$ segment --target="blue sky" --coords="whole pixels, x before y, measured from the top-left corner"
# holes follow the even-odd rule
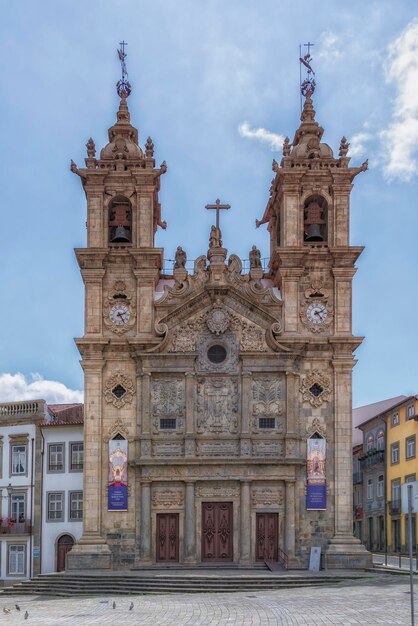
[[[133,92],[129,99],[130,112],[143,145],[149,134],[154,139],[157,164],[166,159],[169,170],[162,180],[162,212],[169,228],[158,233],[157,244],[165,248],[165,257],[171,259],[178,244],[184,246],[190,260],[205,252],[212,218],[203,206],[219,197],[233,207],[222,219],[223,241],[230,252],[246,258],[253,242],[268,255],[268,236],[265,227],[255,231],[254,220],[261,217],[268,198],[272,158],[281,159],[281,137],[293,134],[299,123],[298,46],[309,39],[315,43],[312,54],[318,82],[314,100],[318,120],[325,129],[324,140],[337,151],[342,134],[351,142],[352,166],[369,158],[370,170],[355,179],[351,208],[351,244],[365,246],[354,282],[354,333],[367,336],[357,353],[358,363],[354,371],[354,406],[393,396],[418,392],[417,274],[418,76],[418,26],[415,1],[288,1],[145,0],[69,2],[3,0],[0,40],[2,147],[2,233],[0,249],[0,279],[3,289],[0,334],[0,401],[40,396],[59,401],[79,399],[83,376],[73,338],[83,334],[83,286],[72,248],[85,245],[85,201],[79,179],[69,172],[70,158],[83,165],[86,140],[92,135],[99,150],[107,141],[107,128],[114,123],[118,102],[114,86],[120,74],[116,51],[120,39],[127,41],[127,65]]]

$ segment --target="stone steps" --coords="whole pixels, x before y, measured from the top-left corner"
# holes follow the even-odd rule
[[[327,585],[333,585],[346,581],[357,580],[365,575],[339,576],[326,576],[316,575],[312,576],[290,575],[245,577],[239,576],[190,576],[178,575],[125,576],[121,575],[117,576],[108,575],[104,576],[69,575],[45,574],[3,589],[1,593],[8,596],[30,595],[53,596],[102,595],[157,594],[221,592],[240,592],[258,591]]]

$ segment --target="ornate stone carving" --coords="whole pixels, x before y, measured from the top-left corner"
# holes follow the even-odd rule
[[[236,433],[238,428],[238,382],[236,378],[224,377],[216,377],[212,378],[199,378],[197,384],[197,431],[200,433],[206,432],[213,433]]]
[[[261,328],[247,319],[235,314],[230,314],[231,320],[231,327],[240,339],[240,349],[244,352],[266,352],[268,349],[265,339],[265,331]]]
[[[111,403],[118,408],[124,407],[126,403],[131,403],[135,390],[133,380],[120,371],[117,371],[106,380],[104,394],[106,402]],[[120,395],[120,390],[124,390],[122,394]]]
[[[204,442],[198,442],[197,456],[206,457],[233,457],[238,456],[239,452],[238,445],[238,441],[206,441]]]
[[[162,442],[152,442],[152,452],[153,456],[158,457],[182,457],[184,454],[184,447],[183,442],[178,441],[174,442],[168,441]]]
[[[275,418],[275,423],[274,429],[279,432],[284,432],[284,428],[285,424],[282,416],[284,411],[283,390],[283,378],[271,377],[255,378],[252,383],[252,403],[253,429],[259,431],[259,418]]]
[[[233,333],[226,331],[219,341],[214,340],[213,335],[208,333],[201,333],[196,342],[196,349],[198,353],[197,364],[197,369],[201,371],[217,372],[234,371],[238,370],[239,360],[239,344],[237,338]],[[226,349],[226,358],[222,361],[218,363],[211,361],[208,357],[208,349],[215,344],[220,344]]]
[[[270,457],[283,458],[284,454],[284,442],[281,440],[276,440],[264,441],[255,440],[253,443],[253,456],[260,457]]]
[[[239,497],[239,486],[232,486],[219,484],[217,485],[197,485],[196,492],[196,496],[200,498],[230,498]]]
[[[187,257],[186,253],[182,248],[181,246],[178,246],[175,255],[174,269],[184,269],[186,265]]]
[[[252,502],[253,506],[261,506],[265,507],[272,506],[281,506],[284,501],[284,496],[283,489],[279,488],[261,487],[255,487],[252,491]]]
[[[124,421],[118,416],[113,425],[109,428],[108,433],[109,437],[107,438],[111,438],[120,433],[122,435],[126,437],[124,438],[128,438],[129,432],[128,428]]]
[[[180,429],[183,424],[182,418],[185,413],[185,384],[183,378],[175,378],[169,377],[161,378],[152,378],[151,389],[151,410],[153,421],[154,432],[160,432],[160,426],[159,422],[160,418],[176,418],[177,422],[176,429]]]
[[[317,417],[313,417],[306,427],[306,433],[309,438],[314,434],[317,433],[326,439],[327,432],[325,423]]]
[[[169,352],[194,352],[196,348],[196,339],[199,332],[203,329],[204,319],[206,315],[205,313],[201,313],[200,315],[177,327],[174,331],[167,350]]]
[[[215,304],[213,309],[209,312],[206,321],[207,325],[210,331],[216,335],[223,334],[228,328],[230,323],[230,319],[227,312],[223,309],[222,305],[219,300]]]
[[[330,400],[331,392],[331,382],[328,376],[322,373],[317,368],[308,373],[302,382],[300,389],[304,401],[309,402],[311,406],[318,407]]]
[[[96,149],[94,140],[90,137],[87,143],[86,142],[87,154],[89,158],[94,158],[96,154]]]
[[[255,246],[257,245],[253,245],[251,250],[249,253],[250,269],[261,268],[262,268],[261,259],[261,255],[260,250]]]
[[[157,490],[153,491],[152,498],[152,503],[153,507],[158,508],[164,509],[174,507],[178,508],[183,506],[184,502],[184,497],[183,493],[179,490],[163,489],[165,490]]]

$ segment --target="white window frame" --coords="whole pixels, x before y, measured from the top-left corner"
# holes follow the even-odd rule
[[[378,431],[376,438],[376,446],[379,451],[380,451],[384,450],[385,442],[385,434],[383,429],[382,429]]]
[[[392,502],[401,500],[401,483],[400,479],[393,479],[391,485],[391,496]],[[393,496],[396,495],[396,497]]]
[[[48,473],[63,473],[65,470],[65,442],[52,442],[48,444],[48,455],[47,460],[48,464],[47,469]],[[55,459],[55,463],[51,464],[51,455],[54,455]],[[61,456],[62,462],[58,462]],[[56,450],[52,450],[55,446]],[[58,466],[62,466],[60,467],[57,469]]]
[[[26,559],[27,561],[26,552],[27,544],[16,544],[8,543],[7,554],[7,576],[26,576]],[[18,550],[12,550],[13,548]],[[13,558],[12,555],[16,555]],[[13,570],[12,565],[14,565]],[[20,568],[19,566],[23,566]]]
[[[407,418],[408,420],[415,416],[415,408],[414,404],[407,406]]]
[[[84,464],[84,441],[75,441],[70,443],[69,466],[69,472],[83,472]],[[81,463],[73,463],[73,454],[80,460],[81,456]],[[75,451],[73,449],[74,446],[79,446],[83,446],[81,450]],[[75,468],[72,466],[81,466],[81,468],[77,467]]]
[[[397,464],[400,462],[400,443],[399,441],[391,444],[391,463],[392,465]]]
[[[47,522],[60,523],[65,521],[65,497],[64,499],[65,491],[54,491],[52,492],[48,492],[46,501],[47,505],[47,517],[46,515]],[[51,509],[52,498],[55,498],[55,496],[59,496],[61,500],[55,499],[53,501],[55,504],[61,501],[61,509],[55,507]],[[59,512],[59,510],[62,514],[60,518],[51,515]]]
[[[371,432],[367,435],[366,442],[366,451],[369,451],[373,449],[375,441],[374,436]]]
[[[393,414],[392,413],[391,420],[391,426],[393,427],[399,425],[399,413],[397,412]]]
[[[75,491],[70,491],[69,494],[69,521],[82,521],[83,519],[83,491],[79,490]],[[81,501],[81,510],[80,508],[74,509],[72,506],[73,502],[72,498],[77,495],[80,496],[80,500],[78,501],[79,505]],[[81,511],[81,516],[73,516],[73,511],[75,511],[80,514]]]
[[[367,499],[369,500],[373,500],[373,482],[374,482],[372,477],[369,477],[367,480]]]
[[[405,449],[406,458],[407,460],[415,458],[416,454],[416,437],[417,436],[413,435],[406,438]]]
[[[10,494],[10,504],[9,517],[16,523],[24,523],[26,520],[26,493],[17,491]],[[13,509],[18,509],[15,516]],[[13,504],[18,502],[20,503],[17,507]]]
[[[12,476],[17,475],[27,475],[27,457],[28,447],[26,443],[11,443],[10,450],[11,459],[10,466],[10,472]],[[23,471],[16,471],[20,465]],[[24,450],[15,451],[16,448],[21,448]],[[15,459],[17,454],[17,461]]]
[[[383,474],[379,474],[377,480],[377,497],[380,498],[384,497],[384,476]]]

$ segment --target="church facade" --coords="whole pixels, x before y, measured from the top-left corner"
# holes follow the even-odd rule
[[[83,535],[67,557],[67,569],[109,568],[122,569],[168,563],[186,566],[223,563],[250,567],[266,561],[280,561],[289,567],[307,568],[311,546],[321,546],[326,568],[369,566],[370,556],[352,533],[351,438],[351,397],[353,352],[362,340],[351,333],[351,290],[356,261],[363,248],[349,246],[349,201],[353,178],[367,167],[349,168],[348,143],[342,138],[338,159],[324,142],[309,93],[293,143],[286,139],[281,163],[273,162],[274,178],[264,214],[256,225],[266,224],[270,239],[269,271],[264,271],[255,245],[249,255],[250,269],[244,273],[242,261],[224,247],[218,221],[211,229],[208,248],[195,260],[193,272],[186,269],[186,255],[179,246],[172,274],[163,274],[163,249],[154,246],[156,229],[164,226],[157,192],[167,165],[155,166],[153,141],[148,137],[144,150],[139,146],[137,130],[131,125],[126,93],[122,92],[116,123],[109,130],[109,142],[97,157],[94,142],[89,140],[84,168],[72,163],[71,170],[80,177],[87,199],[87,247],[75,250],[85,286],[85,336],[76,340],[85,376],[85,442]]]

